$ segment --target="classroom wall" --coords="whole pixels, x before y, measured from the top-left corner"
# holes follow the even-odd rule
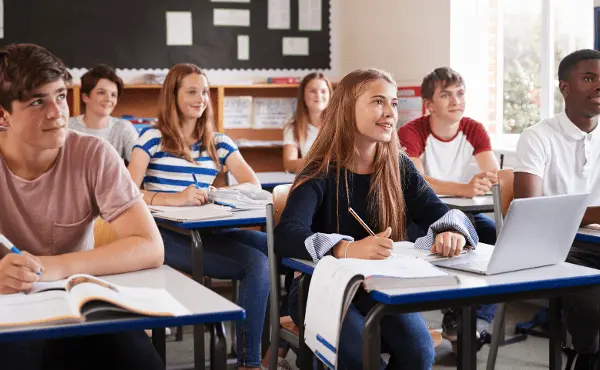
[[[358,68],[371,66],[380,68],[391,72],[400,85],[420,84],[422,77],[437,66],[450,64],[450,0],[373,0],[368,7],[364,0],[344,0],[344,6],[339,8],[341,21],[339,25],[342,31],[340,37],[340,72],[344,74]],[[342,0],[336,0],[338,7]]]
[[[600,0],[594,0],[594,6],[596,7],[600,7]]]
[[[461,0],[373,0],[369,5],[363,0],[331,0],[331,51],[332,67],[330,71],[326,71],[333,80],[338,80],[352,70],[363,67],[377,67],[391,72],[400,84],[406,85],[419,84],[424,75],[438,65],[448,65],[450,61],[450,6],[452,2]],[[307,71],[278,70],[280,71],[208,71],[210,81],[214,84],[259,82],[269,76],[303,76]],[[149,70],[118,70],[120,74],[126,82],[131,82],[137,77],[153,71]],[[72,70],[76,80],[86,70]]]

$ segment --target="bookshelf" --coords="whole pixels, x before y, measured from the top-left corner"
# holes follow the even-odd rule
[[[248,141],[283,141],[283,129],[225,129],[223,121],[224,100],[225,96],[247,96],[258,97],[289,98],[296,97],[298,84],[254,84],[252,85],[215,85],[210,87],[210,92],[215,119],[215,130],[225,133],[234,140],[244,139]],[[126,85],[113,114],[114,116],[131,115],[142,118],[151,118],[157,116],[157,104],[161,85]],[[283,150],[282,146],[262,145],[254,145],[250,146],[240,145],[240,152],[253,169],[257,172],[283,171],[283,162],[282,158]],[[81,114],[82,108],[80,97],[80,86],[74,85],[69,88],[68,103],[72,117]]]

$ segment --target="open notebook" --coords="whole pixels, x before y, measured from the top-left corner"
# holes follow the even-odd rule
[[[192,222],[213,219],[231,217],[233,214],[229,208],[214,204],[206,204],[201,206],[178,207],[166,206],[157,206],[151,205],[149,208],[153,216],[153,217],[178,222]]]
[[[177,316],[189,314],[188,310],[165,290],[157,289],[119,286],[89,275],[78,274],[72,276],[68,279],[52,282],[44,282],[36,283],[30,292],[0,296],[0,327],[23,326],[51,324],[77,323],[102,319],[114,319],[131,317],[164,316]]]
[[[399,243],[404,245],[394,246],[398,253],[387,259],[383,260],[337,259],[331,256],[325,256],[316,265],[311,281],[307,302],[305,320],[305,342],[318,357],[331,368],[336,368],[340,329],[346,312],[358,288],[363,285],[366,291],[388,289],[425,287],[432,286],[455,286],[460,282],[457,277],[439,269],[421,257],[427,255],[427,251],[419,251],[413,255],[402,253],[413,243]]]

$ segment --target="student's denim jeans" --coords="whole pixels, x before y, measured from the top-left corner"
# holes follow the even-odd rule
[[[475,223],[475,228],[479,238],[479,241],[488,244],[495,245],[496,241],[496,226],[494,221],[482,213],[474,213],[472,216]],[[481,305],[477,307],[476,312],[477,318],[485,321],[491,324],[497,309],[497,304],[489,304],[487,305]],[[413,242],[418,238],[427,234],[427,230],[422,230],[413,223],[411,222],[408,227],[407,232],[408,239]]]
[[[240,284],[238,300],[237,304],[246,310],[246,320],[237,323],[238,365],[250,367],[260,367],[260,349],[261,339],[269,290],[269,271],[267,253],[267,242],[266,233],[250,230],[227,229],[201,233],[204,255],[204,275],[213,278],[240,280]],[[189,237],[163,228],[159,228],[164,241],[165,251],[165,264],[187,273],[192,273],[191,241]]]
[[[435,355],[433,342],[424,319],[418,313],[385,316],[381,322],[381,344],[382,352],[391,354],[387,367],[382,360],[380,369],[397,370],[430,370],[433,364]],[[368,294],[361,290],[357,294],[347,312],[341,328],[338,361],[338,368],[346,370],[363,370],[363,332],[366,315],[375,303]],[[289,306],[290,314],[294,322],[298,324],[298,288],[299,278],[296,278],[292,284],[289,296]]]

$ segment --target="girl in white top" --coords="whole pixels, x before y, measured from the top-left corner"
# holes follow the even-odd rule
[[[294,116],[288,124],[284,127],[283,154],[284,169],[289,172],[297,172],[304,166],[304,159],[317,136],[321,126],[321,115],[327,106],[332,90],[331,83],[324,74],[317,72],[313,72],[304,77],[300,84],[297,99],[297,107]]]
[[[68,128],[105,139],[115,148],[122,159],[129,162],[134,144],[139,136],[136,129],[129,121],[118,118],[111,115],[124,89],[123,81],[109,65],[99,64],[94,67],[84,74],[81,79],[81,96],[85,111],[83,115],[70,118]]]

